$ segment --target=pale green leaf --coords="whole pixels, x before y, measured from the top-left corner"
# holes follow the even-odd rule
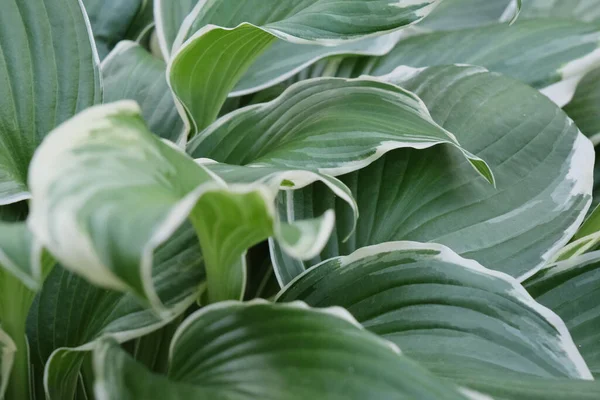
[[[348,256],[330,259],[310,269],[290,283],[277,297],[278,302],[301,300],[314,307],[340,306],[345,308],[367,329],[398,345],[406,355],[416,360],[436,374],[451,379],[468,376],[495,376],[496,382],[528,376],[554,378],[592,379],[591,373],[570,336],[564,322],[553,312],[537,303],[515,279],[505,274],[486,269],[476,262],[462,258],[445,246],[412,242],[390,242],[363,248]],[[485,387],[478,387],[479,391],[486,392]]]
[[[89,18],[96,45],[100,59],[104,59],[116,44],[125,38],[130,27],[141,8],[143,0],[82,0]]]
[[[104,90],[104,99],[106,103],[126,99],[131,99],[137,101],[141,108],[143,116],[152,132],[179,145],[183,145],[182,141],[184,140],[183,123],[176,108],[171,91],[166,81],[166,63],[152,55],[140,45],[130,41],[122,41],[115,48],[109,56],[103,62],[101,66]]]
[[[14,360],[14,354],[16,350],[16,346],[12,340],[1,328],[1,323],[0,326],[0,398],[4,398],[5,391],[8,385],[8,381],[10,376],[12,367]]]
[[[199,2],[185,21],[175,41],[173,54],[168,69],[168,78],[173,91],[182,105],[182,117],[185,118],[192,136],[214,121],[228,94],[253,62],[279,38],[294,43],[328,45],[337,45],[371,36],[391,32],[418,21],[430,12],[438,1],[431,0],[349,0],[332,2],[328,0],[292,0],[283,2],[278,0],[249,0],[242,2],[236,0],[210,1]]]
[[[243,165],[262,165],[289,168],[304,168],[326,174],[337,175],[357,170],[368,165],[390,150],[405,147],[424,149],[441,143],[450,144],[459,149],[488,181],[493,183],[493,174],[484,161],[464,150],[454,136],[435,122],[419,97],[392,84],[368,78],[349,80],[337,78],[323,78],[300,82],[292,86],[272,102],[250,106],[225,115],[190,141],[187,150],[194,158],[208,158],[225,163]]]
[[[310,266],[328,258],[349,254],[362,247],[390,241],[403,240],[442,243],[465,257],[474,259],[487,267],[524,279],[532,275],[551,259],[571,238],[583,221],[591,200],[593,157],[593,147],[561,110],[537,91],[521,83],[477,67],[447,66],[416,71],[403,69],[397,72],[396,80],[408,79],[403,85],[423,99],[435,121],[454,134],[466,149],[486,160],[494,172],[497,184],[495,189],[478,177],[463,157],[444,145],[424,150],[401,149],[389,153],[369,166],[356,172],[339,177],[352,191],[358,205],[360,216],[355,233],[348,241],[344,241],[346,229],[335,231],[321,256],[305,264]],[[301,218],[311,218],[335,206],[337,222],[351,220],[345,205],[317,184],[295,194],[293,212]]]
[[[598,300],[600,293],[600,252],[597,251],[551,265],[542,270],[525,282],[525,286],[529,292],[537,301],[556,312],[565,322],[578,348],[595,378],[600,378],[600,332],[597,328],[600,324],[600,306]]]
[[[168,376],[152,375],[144,366],[135,363],[124,351],[108,341],[95,352],[94,367],[96,375],[95,393],[98,400],[211,398],[209,399],[332,399],[465,399],[452,386],[433,376],[418,365],[401,355],[396,347],[365,330],[342,308],[312,309],[301,303],[280,305],[257,301],[248,303],[227,302],[208,307],[193,314],[179,328],[171,344],[170,364]]]
[[[29,162],[37,145],[50,130],[79,111],[101,101],[101,94],[97,57],[86,16],[79,0],[5,0],[0,15],[0,152],[0,205],[12,203],[30,197],[26,183]]]
[[[193,224],[200,242],[207,274],[208,297],[211,302],[227,299],[239,299],[243,295],[245,278],[244,255],[248,248],[272,236],[283,239],[280,224],[276,214],[274,202],[280,187],[280,182],[229,185],[205,167],[195,162],[183,152],[152,134],[146,126],[135,103],[124,101],[88,109],[54,130],[39,148],[32,163],[30,182],[33,195],[29,225],[35,235],[63,265],[97,285],[121,291],[131,291],[161,313],[167,311],[156,291],[156,280],[153,276],[155,250],[162,244],[187,220]],[[315,248],[308,254],[317,254],[324,243],[321,235],[306,238]],[[319,220],[319,232],[332,230],[331,218],[326,216]],[[304,257],[291,251],[292,257]]]

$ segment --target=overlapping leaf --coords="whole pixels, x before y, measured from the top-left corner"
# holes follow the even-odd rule
[[[303,258],[303,253],[314,254],[321,248],[332,227],[332,217],[327,214],[295,226],[280,224],[274,211],[274,200],[281,184],[248,184],[228,185],[216,175],[195,162],[184,153],[159,139],[148,130],[135,103],[127,101],[91,108],[62,125],[49,135],[37,152],[31,167],[30,184],[33,194],[29,225],[36,236],[57,258],[63,265],[98,285],[122,291],[131,291],[160,311],[166,311],[156,291],[156,281],[153,277],[154,253],[186,220],[191,221],[199,238],[206,268],[209,301],[242,297],[245,277],[244,255],[247,248],[271,236],[276,237],[293,256]]]
[[[423,18],[437,3],[433,0],[378,0],[333,2],[326,0],[298,0],[282,2],[277,0],[253,0],[241,2],[234,0],[199,2],[183,24],[175,41],[168,73],[171,86],[182,106],[182,116],[187,120],[192,136],[214,121],[227,96],[253,61],[279,38],[294,43],[329,45],[336,45],[355,40],[400,29]]]
[[[345,76],[336,66],[343,65],[346,69],[349,63],[345,62],[341,63],[342,56],[355,55],[381,56],[387,54],[399,40],[428,32],[432,30],[453,30],[478,26],[493,23],[497,23],[502,20],[514,20],[520,10],[515,1],[507,0],[494,1],[480,0],[444,0],[423,20],[415,26],[402,31],[379,37],[366,39],[351,43],[335,46],[301,45],[279,39],[270,47],[251,65],[228,96],[238,96],[255,92],[272,86],[284,81],[309,66],[325,58],[330,58],[324,62],[327,67],[321,71],[317,68],[313,69],[313,73],[318,71],[317,76],[327,76],[330,71],[336,71],[337,76]]]
[[[26,181],[29,162],[37,145],[50,130],[76,113],[100,101],[101,95],[96,53],[91,42],[91,33],[79,0],[8,0],[3,2],[0,20],[0,205],[12,203],[29,197]]]
[[[360,216],[355,234],[350,240],[344,242],[345,234],[336,230],[321,256],[305,264],[309,267],[322,260],[351,253],[364,246],[397,240],[443,243],[463,256],[475,259],[487,267],[521,278],[531,276],[570,240],[583,220],[590,203],[592,183],[593,147],[564,113],[537,91],[516,81],[486,71],[479,67],[447,66],[416,71],[408,69],[399,70],[393,79],[419,96],[428,107],[434,120],[446,129],[454,133],[467,150],[487,161],[495,175],[497,188],[491,186],[477,176],[463,157],[447,147],[439,146],[424,150],[403,149],[391,152],[369,166],[340,178],[352,191],[358,203]],[[348,211],[341,211],[335,198],[317,184],[302,192],[294,192],[293,207],[286,208],[299,217],[308,218],[336,205],[336,221],[349,221]],[[296,273],[286,274],[285,270],[297,271],[298,264],[290,265],[279,260],[276,264],[285,285]]]
[[[400,42],[391,52],[371,63],[371,68],[363,73],[374,75],[387,74],[399,66],[422,67],[455,63],[480,65],[494,72],[498,72],[515,78],[544,91],[561,106],[566,104],[573,94],[576,81],[600,59],[600,54],[597,50],[600,44],[600,28],[595,24],[588,24],[572,20],[548,19],[534,19],[520,22],[512,26],[502,24],[448,32],[438,32],[412,37]]]
[[[51,263],[52,263],[48,256],[44,254],[40,244],[36,242],[28,228],[24,223],[0,223],[0,268],[4,269],[17,278],[27,287],[34,291],[40,288],[44,275],[49,272]]]
[[[525,282],[525,287],[537,301],[555,311],[565,322],[578,348],[596,379],[600,376],[600,333],[598,329],[600,322],[600,305],[598,301],[600,290],[600,252],[593,252],[548,266]]]
[[[592,140],[596,146],[600,140],[600,103],[600,68],[597,68],[585,75],[578,85],[572,100],[564,108],[565,112],[573,119],[581,131]]]
[[[600,0],[522,0],[524,4],[523,11],[521,17],[524,18],[552,17],[565,18],[576,18],[588,22],[600,20]]]
[[[115,48],[108,58],[103,61],[102,68],[104,95],[104,101],[108,103],[125,99],[135,100],[140,106],[144,118],[147,122],[150,130],[159,136],[181,145],[185,135],[183,131],[183,123],[176,108],[171,91],[168,86],[165,75],[166,65],[163,61],[153,56],[141,46],[132,41],[122,41]]]
[[[520,1],[510,0],[443,0],[438,7],[434,10],[422,21],[418,24],[418,28],[425,30],[445,31],[476,27],[496,23],[503,21],[512,21],[519,15],[520,9]]]
[[[15,344],[9,336],[2,330],[0,324],[0,398],[3,398],[8,384],[8,380],[10,376],[11,371],[14,360],[14,354],[16,350]]]
[[[59,266],[52,271],[32,306],[28,321],[28,335],[31,351],[31,361],[36,379],[36,398],[61,399],[73,399],[81,367],[87,352],[94,349],[102,339],[111,338],[119,342],[125,342],[161,328],[186,310],[198,297],[198,283],[204,280],[201,255],[193,227],[188,223],[178,230],[171,239],[156,251],[153,275],[157,293],[170,313],[159,318],[152,310],[145,307],[130,293],[126,294],[97,287]]]
[[[348,313],[341,309],[311,309],[300,303],[280,305],[263,302],[239,303],[230,302],[208,307],[190,316],[179,328],[171,344],[169,376],[152,375],[144,366],[135,363],[124,351],[109,342],[95,352],[94,365],[96,374],[95,393],[98,399],[109,400],[183,398],[274,399],[381,399],[404,398],[435,399],[465,399],[462,395],[450,385],[436,378],[416,364],[400,354],[395,346],[362,329]]]
[[[103,60],[119,41],[125,38],[130,26],[141,8],[143,3],[149,0],[82,0],[89,18],[99,56]]]
[[[195,158],[210,158],[225,163],[242,165],[246,164],[309,169],[328,174],[338,175],[356,170],[369,164],[391,150],[403,147],[421,149],[444,143],[453,145],[463,152],[475,169],[481,173],[489,182],[493,183],[493,174],[484,161],[464,150],[453,135],[433,121],[426,107],[417,96],[392,84],[370,79],[349,80],[336,78],[310,80],[295,84],[275,100],[269,103],[250,106],[224,116],[193,139],[188,145],[188,152]]]
[[[412,242],[392,242],[363,248],[348,256],[327,260],[302,274],[286,287],[278,297],[279,302],[302,300],[315,307],[341,306],[347,309],[365,328],[395,343],[410,357],[420,362],[436,374],[458,380],[483,376],[496,378],[492,385],[503,383],[503,379],[514,380],[527,376],[592,379],[590,372],[572,340],[565,325],[558,316],[536,302],[515,279],[501,273],[486,269],[476,262],[462,258],[446,247],[435,244],[423,244]],[[477,388],[485,394],[485,380]]]
[[[53,264],[34,240],[24,224],[20,223],[10,224],[1,223],[0,229],[0,323],[1,333],[11,339],[9,343],[5,336],[0,339],[4,344],[9,354],[3,355],[5,359],[2,363],[1,389],[7,391],[7,398],[26,398],[29,392],[29,386],[30,378],[29,373],[28,346],[25,337],[25,325],[29,309],[31,304],[44,276],[48,273]],[[9,360],[12,367],[9,375],[8,371]]]
[[[171,58],[174,43],[178,33],[187,15],[190,14],[198,2],[197,0],[180,0],[176,1],[166,0],[154,0],[154,15],[155,19],[157,36],[163,57],[166,61]]]

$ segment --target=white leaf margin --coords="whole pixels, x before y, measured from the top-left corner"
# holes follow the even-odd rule
[[[573,341],[566,325],[558,315],[548,308],[535,301],[518,280],[504,273],[486,268],[474,260],[463,258],[446,246],[435,243],[423,243],[408,241],[395,241],[360,248],[350,255],[331,258],[320,263],[308,269],[285,286],[276,297],[274,301],[278,300],[284,292],[311,271],[327,263],[338,260],[340,264],[337,268],[341,269],[348,265],[369,257],[384,253],[389,253],[397,251],[424,250],[433,250],[439,253],[430,257],[432,258],[459,266],[481,275],[486,275],[492,278],[498,279],[510,285],[511,289],[506,293],[512,296],[526,307],[535,311],[547,321],[557,332],[557,337],[561,345],[561,349],[573,363],[581,379],[593,380],[592,374]]]

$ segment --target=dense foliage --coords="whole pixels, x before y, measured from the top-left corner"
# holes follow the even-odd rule
[[[2,0],[0,11],[0,399],[10,400],[347,399],[600,399],[600,352],[600,249],[600,178],[595,173],[595,144],[600,143],[600,0]]]

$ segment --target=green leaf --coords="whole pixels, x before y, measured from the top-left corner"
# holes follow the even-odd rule
[[[115,344],[107,342],[95,352],[94,367],[96,375],[95,392],[97,398],[109,400],[182,398],[238,399],[387,399],[398,398],[431,399],[465,399],[452,386],[434,377],[416,364],[400,354],[396,347],[366,331],[343,309],[310,309],[301,303],[282,305],[254,301],[249,303],[226,302],[208,307],[193,314],[179,328],[171,344],[170,365],[168,377],[151,374],[146,368],[136,363]]]
[[[25,325],[30,306],[35,296],[35,290],[39,289],[41,282],[54,264],[48,255],[43,252],[41,247],[33,238],[24,223],[16,223],[10,224],[0,223],[0,326],[4,334],[12,339],[11,351],[13,351],[11,358],[12,369],[9,377],[3,369],[0,379],[0,386],[7,391],[7,399],[27,399],[29,395],[29,369],[28,346],[25,336]],[[3,361],[2,369],[6,366]]]
[[[262,166],[258,167],[254,166],[242,166],[218,163],[213,160],[200,158],[195,161],[202,165],[229,184],[243,184],[260,183],[270,186],[278,186],[287,193],[293,190],[300,189],[316,181],[321,182],[334,194],[347,204],[352,214],[352,222],[349,227],[347,233],[347,237],[351,234],[355,227],[358,219],[358,207],[349,188],[336,178],[328,175],[310,171],[277,167]],[[282,218],[290,224],[294,218]],[[329,231],[327,238],[323,237],[324,242],[328,240]],[[312,258],[306,256],[303,258]],[[288,224],[288,228],[292,228]]]
[[[600,109],[600,68],[596,68],[585,75],[578,85],[572,100],[564,107],[564,111],[572,118],[582,132],[591,139],[595,146],[600,142],[600,116],[597,110]]]
[[[104,94],[104,99],[106,103],[126,99],[131,99],[137,101],[141,108],[143,116],[152,132],[181,146],[186,137],[183,128],[183,123],[176,108],[171,91],[166,81],[166,63],[152,55],[140,45],[130,41],[122,41],[115,48],[109,56],[103,62],[101,66],[103,76]]]
[[[476,374],[457,376],[454,380],[466,386],[490,395],[495,400],[575,400],[597,400],[600,395],[600,381],[594,381],[559,378],[518,377],[498,379],[495,375],[488,375],[477,373]]]
[[[356,41],[336,46],[329,46],[298,44],[279,39],[274,42],[248,69],[237,84],[229,94],[229,97],[235,97],[253,93],[270,87],[282,82],[320,60],[337,55],[359,55],[380,56],[389,52],[399,40],[403,32],[395,32],[391,34]]]
[[[88,109],[53,131],[39,148],[32,163],[30,180],[33,196],[29,225],[35,235],[64,266],[100,286],[121,291],[131,291],[161,313],[168,312],[156,291],[156,280],[153,275],[155,252],[186,220],[192,223],[200,241],[206,269],[209,300],[238,299],[243,296],[245,276],[244,255],[248,248],[272,236],[277,237],[292,256],[303,258],[303,251],[312,246],[308,256],[318,253],[323,245],[322,234],[304,238],[290,237],[288,227],[279,223],[274,206],[281,182],[268,186],[262,183],[229,185],[205,167],[195,162],[183,152],[152,134],[146,126],[135,103],[125,101]],[[327,237],[332,228],[331,217],[326,215],[314,219],[310,230],[298,228],[312,235],[316,229]]]
[[[279,39],[270,47],[251,65],[228,96],[233,97],[248,94],[271,87],[290,78],[306,68],[327,57],[356,55],[379,56],[387,54],[399,40],[433,30],[453,30],[495,23],[501,20],[514,20],[518,14],[519,8],[514,7],[515,2],[510,0],[491,1],[487,0],[444,0],[424,19],[414,27],[402,31],[379,37],[365,39],[337,46],[301,45]],[[335,66],[339,61],[340,57],[334,57],[331,66]],[[327,76],[323,73],[317,76]]]
[[[154,14],[154,1],[150,0],[141,0],[141,5],[136,15],[132,21],[125,36],[126,39],[139,42],[145,39],[153,29],[155,27]]]
[[[194,138],[188,145],[188,152],[195,158],[210,158],[223,163],[247,165],[262,165],[289,168],[311,169],[325,174],[338,175],[356,170],[366,166],[391,150],[404,147],[422,149],[443,143],[450,144],[462,151],[472,164],[489,182],[493,183],[493,174],[484,161],[464,150],[452,134],[433,121],[426,107],[418,96],[392,84],[368,78],[350,80],[335,78],[325,78],[303,81],[293,85],[280,96],[271,102],[247,107],[225,115]]]
[[[547,267],[525,282],[525,287],[537,301],[556,312],[565,322],[579,350],[589,366],[591,371],[595,378],[600,377],[600,333],[597,328],[600,323],[600,308],[598,304],[598,295],[600,291],[600,252],[597,251],[554,264]]]
[[[391,242],[363,248],[348,256],[334,258],[317,265],[295,279],[278,295],[277,302],[301,300],[314,307],[340,306],[345,308],[367,329],[398,345],[408,357],[415,359],[434,373],[450,379],[473,376],[495,376],[496,382],[528,376],[592,379],[590,372],[572,340],[566,326],[556,314],[537,303],[516,280],[502,273],[486,269],[476,262],[462,258],[445,246],[412,242]],[[484,387],[477,388],[485,393]]]
[[[14,355],[16,351],[16,347],[14,343],[10,337],[2,330],[0,324],[0,398],[4,398],[5,391],[8,385],[8,381],[10,376],[12,367],[14,360]]]
[[[552,17],[565,18],[574,18],[588,22],[600,20],[600,0],[523,0],[525,4],[522,13],[522,18],[537,18],[541,17],[546,18]]]
[[[119,342],[124,342],[160,329],[186,310],[197,299],[198,283],[204,279],[202,259],[193,228],[188,222],[168,242],[156,251],[156,266],[153,271],[157,294],[170,313],[159,317],[150,309],[144,307],[131,293],[126,294],[97,287],[57,265],[45,282],[31,309],[27,323],[27,331],[30,344],[34,376],[38,377],[37,398],[60,399],[73,399],[81,367],[87,352],[97,347],[100,340],[111,337]]]
[[[416,26],[421,29],[438,31],[442,30],[446,31],[470,28],[497,23],[501,21],[512,21],[517,17],[520,7],[515,7],[515,0],[443,0],[426,18]]]
[[[478,67],[446,66],[420,70],[400,69],[395,76],[401,86],[416,93],[428,107],[434,120],[446,129],[454,133],[465,148],[488,162],[495,175],[497,187],[493,188],[480,179],[463,157],[444,145],[424,150],[401,149],[389,153],[369,166],[356,172],[339,177],[351,190],[357,202],[360,214],[355,233],[348,241],[344,241],[346,229],[335,231],[321,256],[304,264],[310,266],[328,258],[349,254],[362,247],[390,241],[403,240],[442,243],[465,257],[474,259],[487,267],[524,279],[532,275],[554,256],[572,237],[583,220],[591,200],[593,147],[565,114],[537,91],[523,84]],[[294,194],[293,214],[309,219],[335,206],[337,222],[351,220],[345,205],[317,184]]]
[[[43,250],[40,244],[36,242],[25,223],[0,223],[0,268],[3,268],[17,278],[27,287],[33,291],[37,291],[40,287],[44,277],[49,271],[53,262],[48,255],[44,254]]]
[[[249,67],[277,38],[299,44],[337,45],[371,36],[391,32],[418,21],[430,12],[437,2],[432,0],[366,0],[360,1],[298,0],[282,2],[278,0],[249,0],[242,2],[236,0],[200,2],[186,19],[177,37],[168,70],[168,79],[177,99],[182,105],[182,113],[192,136],[206,127],[215,120],[227,96]]]
[[[590,213],[569,244],[564,247],[554,258],[554,261],[560,261],[575,257],[585,253],[596,249],[600,243],[600,206],[596,206],[596,208]]]
[[[125,38],[129,28],[141,7],[143,0],[82,0],[89,18],[96,45],[100,59],[104,59],[120,40]]]
[[[154,16],[156,24],[156,32],[161,51],[164,59],[168,61],[171,57],[172,48],[178,33],[186,17],[194,8],[198,2],[197,0],[154,0]]]
[[[593,68],[600,58],[600,28],[595,24],[590,24],[572,20],[549,19],[536,19],[519,22],[512,26],[499,24],[447,32],[435,32],[411,37],[399,42],[391,52],[384,56],[374,59],[361,73],[378,76],[389,73],[399,66],[423,67],[457,63],[478,65],[522,81],[542,91],[560,106],[567,104],[572,96],[576,85],[585,72]]]
[[[50,130],[79,111],[101,101],[101,95],[97,56],[82,6],[78,0],[8,0],[3,2],[0,17],[0,85],[3,91],[0,100],[0,205],[13,203],[30,197],[26,183],[29,162],[37,145]]]

